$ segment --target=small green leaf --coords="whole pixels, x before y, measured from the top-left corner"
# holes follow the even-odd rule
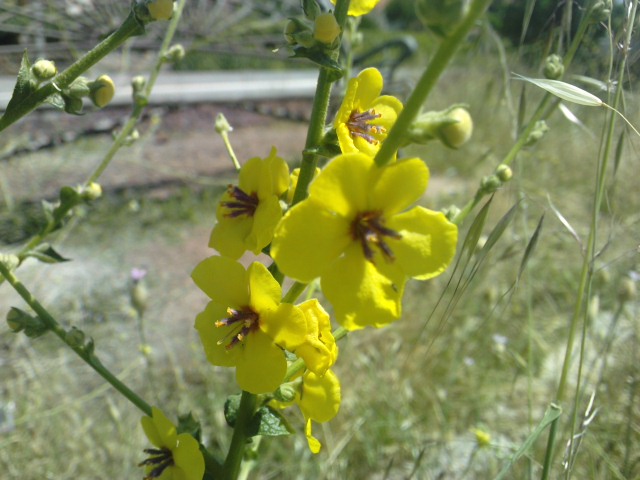
[[[17,108],[19,104],[26,100],[29,96],[37,90],[37,84],[31,72],[31,65],[28,58],[27,50],[25,50],[22,59],[20,68],[11,98],[6,108],[5,115],[10,114],[13,109]]]
[[[200,441],[201,435],[201,426],[199,422],[194,418],[191,412],[187,414],[178,416],[178,423],[177,430],[179,434],[187,433],[194,437],[196,440]]]
[[[518,78],[533,84],[558,97],[569,102],[575,103],[587,106],[596,106],[601,107],[606,105],[604,102],[594,95],[580,88],[565,82],[557,80],[543,79],[537,79],[526,77],[521,75],[515,74]]]
[[[57,252],[48,244],[43,244],[35,249],[27,252],[24,256],[34,258],[44,263],[52,264],[57,263],[65,262],[71,260],[62,256]]]
[[[331,57],[323,48],[308,48],[299,46],[294,48],[294,53],[291,58],[306,58],[320,66],[330,71],[331,75],[331,81],[336,81],[344,75],[344,71],[340,64],[333,59]]]
[[[252,436],[258,435],[265,436],[279,436],[288,435],[295,432],[293,429],[282,415],[276,410],[268,406],[261,406],[252,419],[249,428],[249,435]]]
[[[228,397],[224,405],[224,413],[225,419],[228,425],[233,428],[235,425],[238,413],[241,398],[241,394],[236,394]]]
[[[511,457],[496,478],[496,480],[504,479],[509,471],[516,461],[530,449],[542,433],[548,426],[559,418],[562,412],[562,408],[552,403],[547,409],[542,420],[521,446]]]
[[[57,92],[53,94],[46,98],[45,103],[49,104],[56,108],[60,110],[64,110],[65,108],[65,102],[62,95]]]

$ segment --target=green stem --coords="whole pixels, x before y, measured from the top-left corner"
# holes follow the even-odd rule
[[[248,428],[256,409],[257,401],[257,396],[243,390],[242,394],[234,431],[229,451],[223,466],[222,478],[226,480],[236,480],[239,473],[246,445],[250,437],[248,435]]]
[[[328,109],[332,85],[335,80],[335,74],[326,68],[322,67],[320,69],[313,102],[309,127],[305,143],[298,181],[292,202],[292,206],[308,197],[308,186],[313,178],[318,160],[317,152],[322,142]],[[334,14],[341,31],[344,31],[350,0],[337,0]],[[331,56],[336,61],[339,54],[339,45]]]
[[[473,0],[466,15],[461,22],[451,34],[443,40],[412,93],[407,100],[403,109],[382,145],[375,158],[376,165],[383,166],[391,161],[402,144],[404,136],[419,113],[426,99],[458,49],[479,18],[489,6],[492,0]]]
[[[1,260],[0,263],[0,273],[12,286],[16,291],[33,310],[49,329],[66,344],[83,360],[126,398],[143,412],[151,417],[152,411],[150,405],[123,383],[102,364],[93,351],[93,346],[88,344],[78,345],[69,341],[66,331],[55,319],[35,298],[11,271],[7,267]]]
[[[67,87],[79,76],[125,42],[129,38],[143,33],[145,29],[132,11],[117,30],[65,70],[57,75],[52,81],[41,87],[29,96],[14,109],[6,113],[0,120],[0,132],[39,106],[51,95]]]
[[[281,303],[292,303],[303,293],[307,286],[307,284],[299,282],[294,282],[289,289],[282,299]]]

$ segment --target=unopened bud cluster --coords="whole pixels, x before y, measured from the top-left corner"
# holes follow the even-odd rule
[[[39,317],[31,315],[24,311],[14,307],[12,307],[7,314],[6,319],[9,328],[15,333],[22,332],[30,338],[36,338],[42,336],[49,330],[47,326]]]
[[[529,146],[533,145],[542,139],[542,138],[546,133],[549,129],[545,121],[544,120],[540,120],[536,122],[532,131],[527,138],[525,142],[525,146]]]
[[[82,112],[83,103],[82,99],[88,97],[96,107],[102,108],[109,104],[115,95],[115,85],[112,79],[107,75],[102,75],[94,81],[91,81],[85,77],[78,77],[65,89],[61,93],[65,103],[65,110],[69,113],[78,114]]]
[[[331,49],[337,47],[338,42],[341,32],[341,30],[333,13],[321,13],[313,19],[313,24],[311,25],[304,21],[294,18],[290,19],[285,27],[284,34],[285,39],[291,47],[300,46],[309,49],[323,49],[327,48]]]
[[[510,167],[505,164],[501,164],[496,168],[495,172],[491,175],[486,176],[482,178],[479,192],[485,195],[493,193],[496,191],[513,177],[513,173]]]
[[[557,80],[563,77],[564,71],[564,65],[561,57],[555,54],[552,54],[547,57],[545,61],[543,72],[544,76],[548,79]]]

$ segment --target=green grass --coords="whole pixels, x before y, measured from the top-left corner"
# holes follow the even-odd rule
[[[339,415],[326,425],[315,427],[326,448],[317,458],[308,453],[299,415],[289,415],[300,434],[282,439],[262,439],[261,458],[252,478],[390,478],[493,478],[535,427],[555,395],[582,262],[582,247],[549,207],[551,201],[584,243],[588,232],[598,146],[604,114],[601,110],[571,107],[593,133],[593,139],[556,113],[549,121],[550,130],[539,144],[522,152],[514,167],[514,180],[495,195],[484,235],[518,201],[518,212],[472,278],[461,267],[427,283],[411,282],[407,288],[404,318],[389,328],[352,333],[340,344],[340,359],[335,369],[342,382],[343,401]],[[204,427],[204,439],[224,453],[231,436],[220,411],[227,395],[237,392],[231,371],[208,365],[192,326],[194,316],[207,302],[188,278],[192,267],[209,253],[206,247],[217,190],[194,195],[186,188],[165,201],[126,196],[106,198],[96,204],[66,238],[61,247],[75,262],[40,269],[28,264],[17,273],[67,325],[73,323],[94,337],[102,360],[145,397],[168,413],[193,411]],[[145,440],[138,425],[140,413],[106,386],[53,336],[30,340],[0,329],[2,356],[0,403],[15,402],[15,429],[0,435],[0,469],[11,479],[70,478],[139,478]],[[637,249],[640,202],[635,171],[638,140],[629,135],[617,175],[608,181],[609,202],[599,224],[598,247],[586,339],[585,379],[580,392],[574,394],[575,361],[560,427],[554,478],[560,478],[562,451],[569,435],[572,400],[577,394],[579,421],[593,392],[597,414],[585,432],[572,470],[573,478],[630,479],[639,476],[638,339],[638,299],[627,302],[611,329],[619,304],[619,286],[638,265]],[[472,142],[455,152],[434,144],[409,151],[427,160],[433,181],[423,204],[436,209],[463,204],[474,192],[480,177],[490,173],[512,144],[512,120],[501,93],[498,69],[485,68],[489,61],[469,57],[459,60],[433,95],[429,109],[441,109],[454,102],[468,102],[476,127]],[[144,325],[153,349],[149,365],[138,349],[137,324],[128,299],[128,272],[132,266],[147,266],[150,297]],[[519,460],[507,478],[539,478],[546,439],[545,431],[526,458]],[[546,216],[540,238],[520,278],[518,271],[528,243],[542,214]],[[480,449],[473,432],[476,427],[491,435],[491,444]],[[627,111],[637,111],[638,98],[627,97]],[[529,106],[540,93],[527,86]],[[3,308],[19,302],[3,296]],[[461,228],[462,240],[473,217]]]

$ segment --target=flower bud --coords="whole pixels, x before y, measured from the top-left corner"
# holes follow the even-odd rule
[[[27,317],[31,317],[27,313],[15,307],[11,307],[9,311],[6,316],[6,321],[10,329],[15,333],[17,333],[21,331],[26,327]]]
[[[499,178],[495,175],[490,175],[482,178],[480,187],[481,193],[485,194],[485,195],[493,193],[502,185],[502,183]]]
[[[549,129],[545,121],[541,120],[537,121],[532,132],[529,135],[525,143],[525,146],[530,146],[538,142],[545,134]]]
[[[548,79],[556,80],[561,78],[564,73],[564,65],[561,57],[555,54],[551,54],[545,59],[545,63],[543,71],[544,76]]]
[[[451,148],[457,149],[469,140],[472,134],[473,128],[473,123],[470,115],[466,109],[459,107],[451,111],[448,115],[449,118],[455,120],[455,123],[450,124],[442,128],[441,134],[440,136],[443,143]]]
[[[101,185],[95,182],[91,182],[91,183],[82,189],[81,195],[84,200],[90,201],[94,201],[102,196],[102,189]]]
[[[224,114],[220,113],[219,113],[216,118],[215,123],[215,130],[218,134],[222,134],[223,132],[227,133],[233,131],[233,128],[229,123]]]
[[[507,182],[513,177],[513,173],[511,169],[508,165],[504,164],[500,164],[497,168],[496,167],[495,174],[502,183],[506,183]]]
[[[274,393],[274,398],[279,401],[285,403],[293,402],[295,399],[298,392],[299,382],[291,382],[280,385]]]
[[[68,345],[74,348],[78,348],[83,347],[85,339],[85,335],[83,331],[75,327],[71,327],[71,329],[65,333],[65,339]]]
[[[89,80],[85,77],[77,77],[65,91],[68,96],[76,99],[80,99],[89,95],[90,93]]]
[[[153,20],[169,20],[173,16],[174,8],[174,4],[173,0],[153,0],[147,3],[147,7],[150,15]]]
[[[163,56],[164,61],[172,63],[177,63],[183,59],[185,55],[185,51],[184,47],[180,44],[176,44],[171,46],[168,50]]]
[[[144,89],[146,85],[146,79],[143,75],[140,75],[133,77],[131,81],[131,85],[134,93],[134,97],[137,93],[143,92]]]
[[[315,41],[311,29],[304,23],[298,19],[292,18],[287,23],[285,26],[284,35],[285,39],[289,45],[293,46],[300,45],[309,48],[315,45]]]
[[[450,148],[457,149],[469,140],[472,134],[473,128],[473,123],[470,115],[466,109],[458,105],[455,105],[444,111],[432,111],[424,113],[415,120],[408,131],[405,140],[405,144],[415,143],[420,144],[424,144],[429,141],[437,138]]]
[[[50,79],[54,77],[57,73],[57,69],[53,61],[41,59],[32,64],[31,71],[38,81],[45,81]]]
[[[489,446],[491,441],[491,435],[483,430],[477,428],[472,430],[475,436],[476,442],[478,447],[481,448]]]
[[[102,75],[96,80],[90,83],[90,97],[92,101],[98,108],[102,108],[109,104],[113,98],[115,93],[115,86],[111,78],[107,75]]]
[[[596,23],[604,22],[610,17],[612,8],[612,0],[599,0],[594,3],[589,12],[590,20]]]
[[[445,215],[447,219],[451,221],[452,220],[460,214],[461,210],[460,208],[455,205],[452,205],[447,208],[443,210],[443,214]]]
[[[341,31],[337,21],[333,13],[324,13],[315,18],[314,25],[313,38],[320,43],[327,45],[332,45],[339,36]]]

